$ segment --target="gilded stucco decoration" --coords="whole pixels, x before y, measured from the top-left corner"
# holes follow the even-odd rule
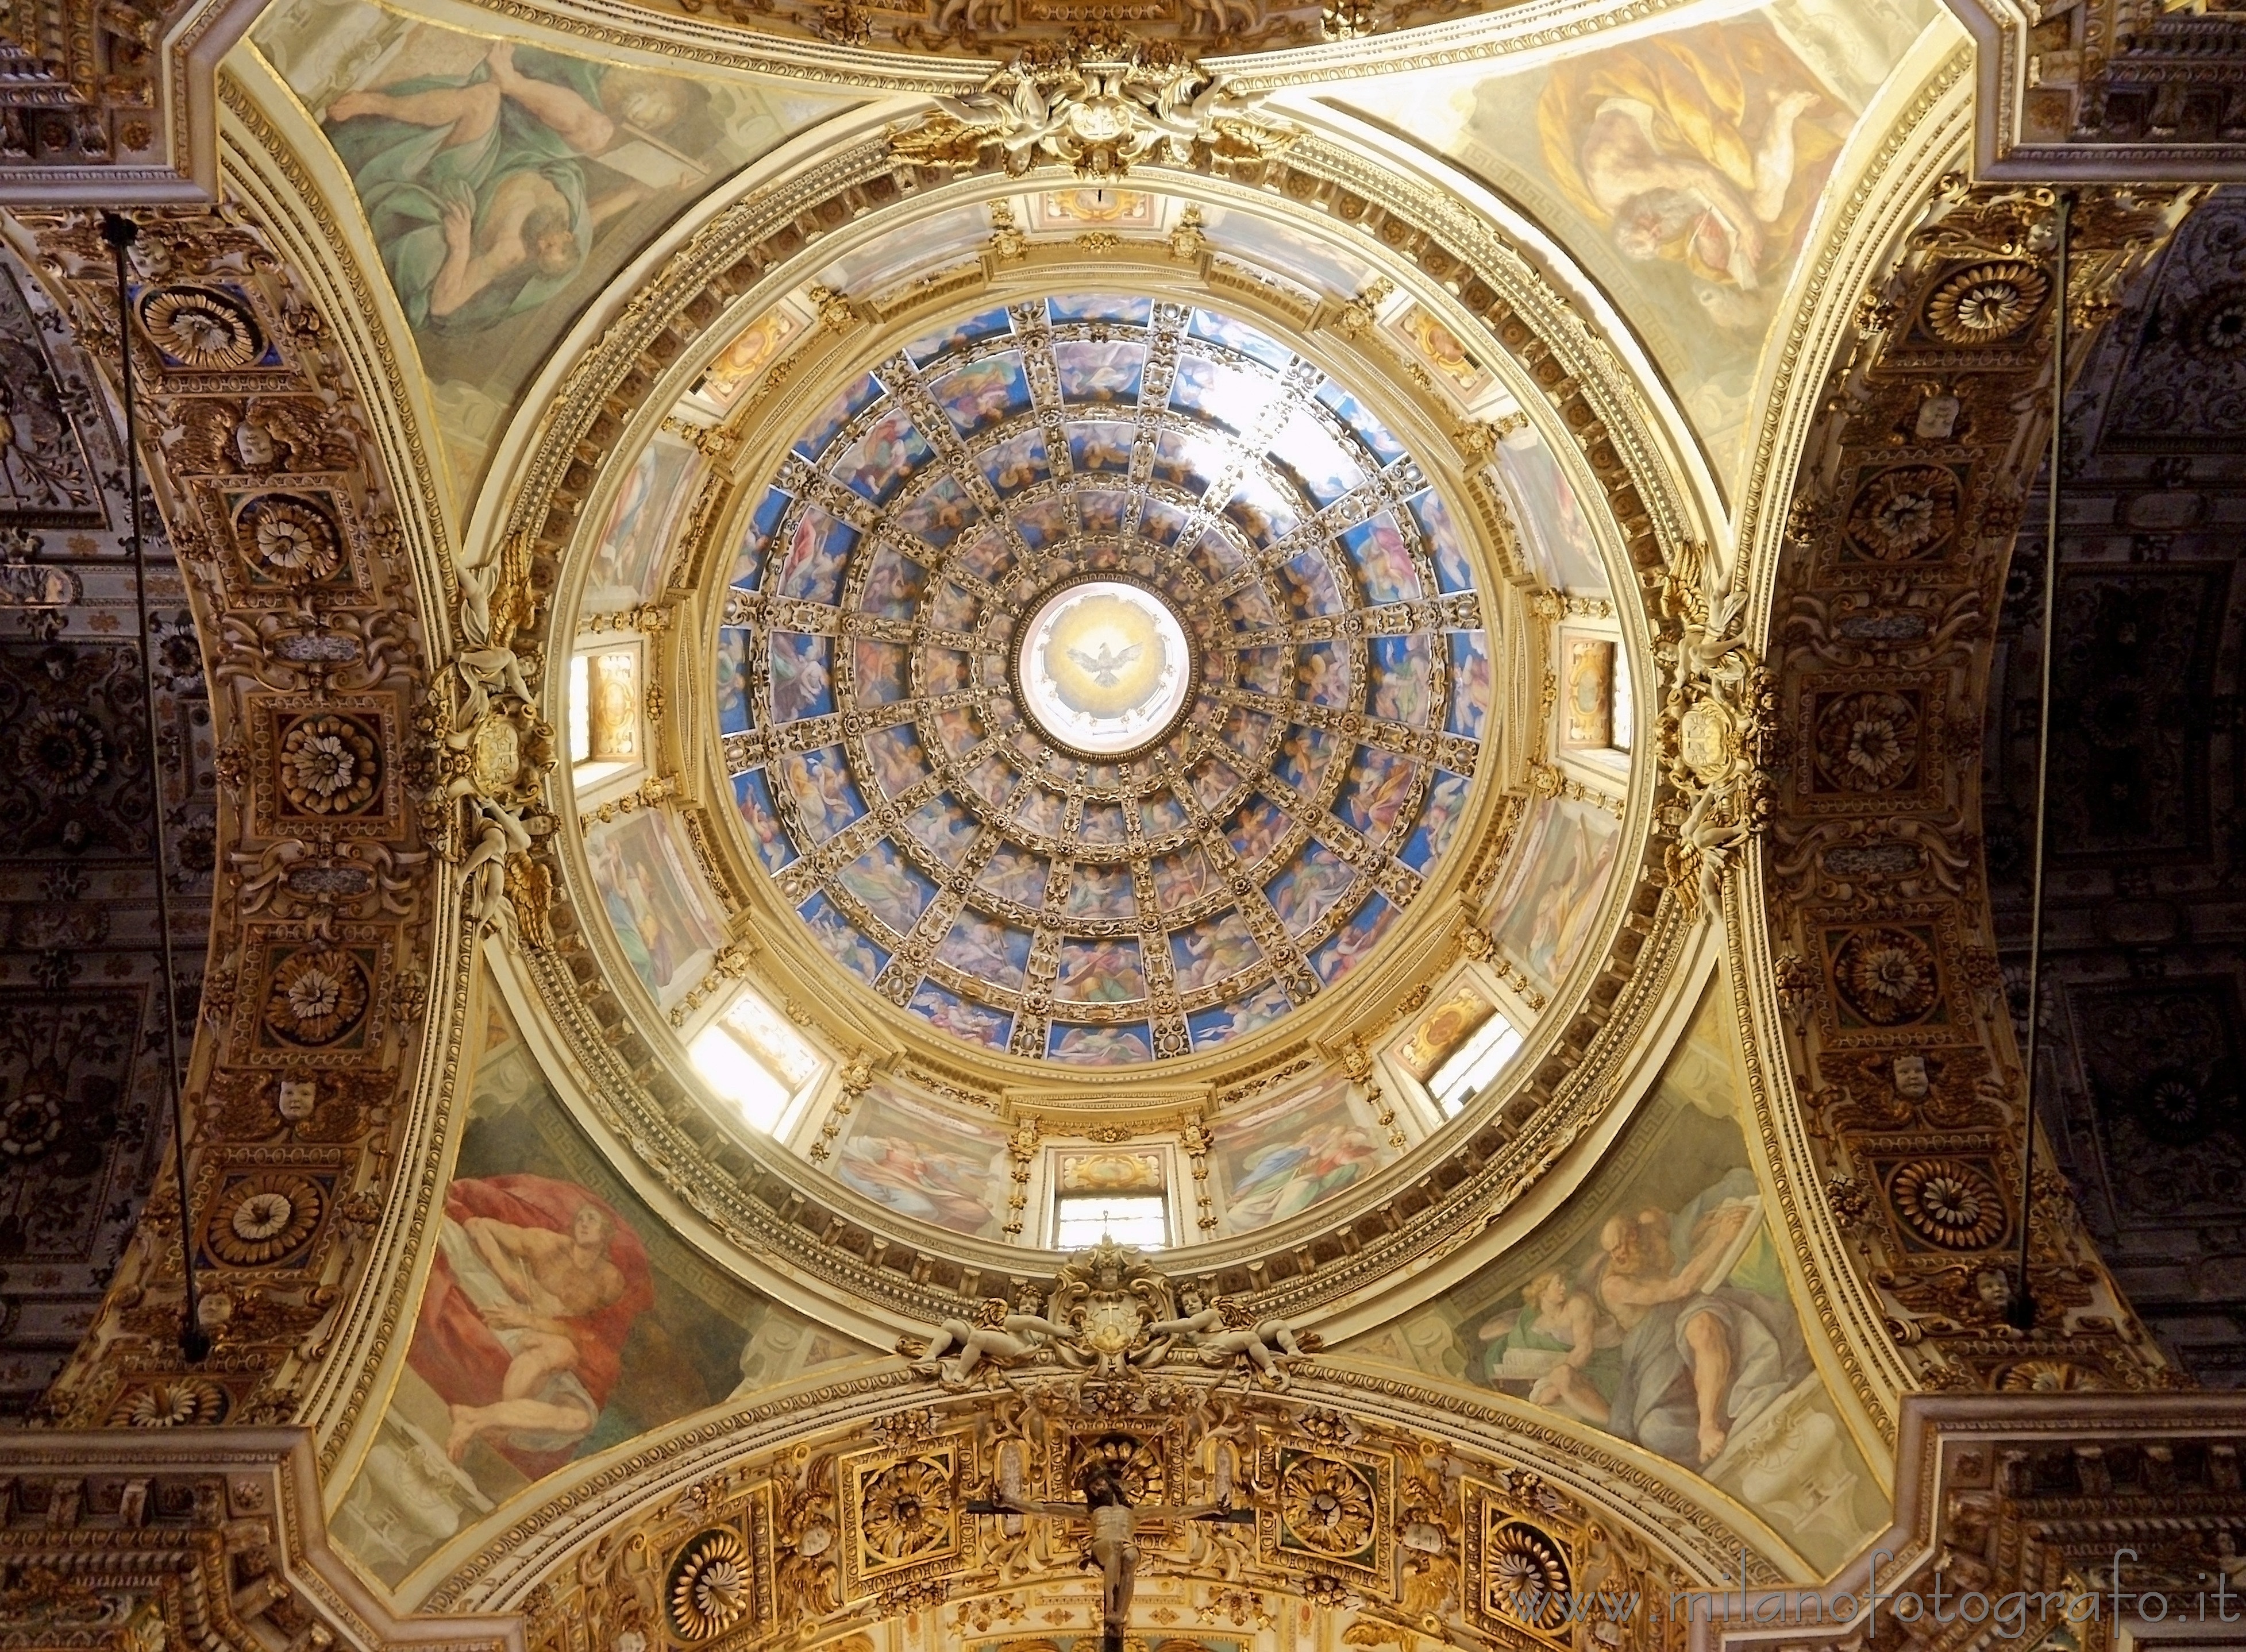
[[[1972,764],[1977,759],[1988,625],[2048,430],[2044,412],[2055,318],[2085,338],[2110,314],[2111,295],[2161,247],[2190,197],[2187,191],[2088,191],[2075,197],[2070,275],[2062,307],[2051,266],[2055,198],[2050,192],[1974,187],[1952,175],[1858,304],[1855,341],[1834,366],[1788,510],[1773,603],[1773,819],[1756,880],[1769,904],[1774,1031],[1793,1055],[1816,1180],[1916,1380],[1936,1387],[2146,1386],[2173,1379],[2085,1242],[2068,1189],[2041,1152],[2028,1214],[2019,1211],[2021,1077],[2004,982],[1990,942]],[[2009,1322],[2024,1219],[2038,1319],[2024,1332]]]
[[[933,1610],[948,1628],[1017,1623],[1033,1603],[1048,1634],[1078,1635],[1100,1614],[1095,1588],[1078,1581],[1087,1527],[1060,1516],[1088,1463],[1100,1464],[1139,1505],[1242,1510],[1242,1519],[1147,1519],[1136,1531],[1138,1598],[1160,1623],[1268,1628],[1296,1603],[1335,1615],[1332,1632],[1355,1649],[1451,1642],[1567,1646],[1566,1601],[1586,1601],[1608,1647],[1669,1646],[1678,1629],[1630,1608],[1739,1558],[1625,1533],[1610,1499],[1630,1495],[1622,1484],[1554,1478],[1500,1451],[1331,1408],[1337,1393],[1300,1401],[1136,1369],[1105,1383],[1060,1373],[921,1406],[907,1397],[848,1437],[823,1432],[775,1454],[750,1451],[690,1469],[662,1501],[589,1509],[563,1563],[527,1593],[522,1577],[449,1585],[440,1597],[453,1609],[470,1597],[525,1609],[534,1647],[634,1632],[675,1645],[849,1644],[895,1613]],[[708,1581],[729,1617],[719,1628],[693,1592]]]
[[[1041,163],[1065,163],[1084,180],[1119,181],[1136,165],[1160,160],[1176,165],[1267,160],[1292,143],[1298,129],[1256,112],[1260,98],[1235,95],[1223,76],[1161,46],[1093,33],[1060,51],[1034,50],[1018,54],[981,87],[963,97],[940,99],[937,112],[890,128],[889,144],[898,157],[921,166],[974,167],[995,150],[1007,172],[1018,176]]]
[[[1745,636],[1747,592],[1733,581],[1719,578],[1704,547],[1691,546],[1680,552],[1663,579],[1664,602],[1674,629],[1664,632],[1660,646],[1672,674],[1660,717],[1659,738],[1678,799],[1672,806],[1674,840],[1667,850],[1670,885],[1682,897],[1716,910],[1725,874],[1769,822],[1771,782],[1763,763],[1774,708],[1769,673]]]
[[[1087,1380],[1116,1380],[1174,1363],[1213,1367],[1274,1388],[1286,1386],[1289,1369],[1321,1347],[1319,1337],[1228,1295],[1208,1302],[1197,1288],[1174,1289],[1169,1278],[1136,1250],[1104,1238],[1099,1245],[1061,1263],[1045,1302],[1014,1309],[1002,1297],[985,1298],[968,1318],[947,1318],[930,1334],[905,1338],[898,1348],[919,1372],[955,1390],[975,1385],[1004,1386],[1017,1371],[1058,1369],[1082,1373]]]
[[[357,1346],[364,1302],[391,1288],[368,1267],[390,1201],[425,1019],[444,982],[432,974],[445,921],[431,884],[435,865],[408,801],[409,724],[426,678],[412,559],[401,537],[395,493],[337,334],[248,214],[155,214],[142,230],[131,323],[153,489],[208,650],[215,765],[223,792],[216,849],[222,887],[188,1085],[190,1194],[213,1360],[191,1374],[179,1355],[178,1209],[167,1181],[122,1262],[98,1327],[48,1397],[58,1418],[140,1426],[291,1418],[331,1348]],[[20,219],[25,245],[99,357],[116,349],[109,257],[91,216]]]

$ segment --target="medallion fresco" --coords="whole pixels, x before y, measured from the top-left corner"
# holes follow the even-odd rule
[[[267,12],[252,39],[316,121],[348,177],[426,371],[458,486],[472,490],[504,418],[568,325],[651,237],[708,187],[849,101],[732,78],[722,82],[639,69],[454,30],[358,0],[298,0]]]
[[[717,659],[718,720],[737,805],[758,860],[827,953],[894,1004],[978,1047],[1089,1067],[1134,1064],[1208,1049],[1275,1020],[1345,978],[1378,946],[1452,845],[1490,728],[1493,651],[1459,520],[1405,448],[1348,391],[1279,341],[1225,314],[1128,295],[1080,295],[984,310],[930,332],[845,387],[802,431],[740,530]],[[1050,729],[1116,730],[1105,750],[1065,746]]]
[[[392,1587],[449,1538],[532,1484],[578,1461],[694,1411],[787,1381],[811,1368],[867,1356],[869,1350],[775,1302],[711,1265],[626,1186],[576,1129],[493,994],[487,1003],[467,1121],[453,1178],[444,1195],[437,1254],[413,1323],[408,1356],[377,1438],[335,1519],[335,1536],[365,1568]]]
[[[1727,493],[1743,486],[1750,404],[1766,342],[1781,311],[1780,299],[1812,235],[1812,220],[1841,153],[1883,83],[1939,10],[1928,0],[1785,0],[1737,17],[1696,23],[1503,75],[1479,68],[1433,78],[1422,70],[1350,89],[1346,100],[1469,167],[1562,242],[1610,295],[1677,392]],[[1461,389],[1473,364],[1446,353],[1437,370]]]
[[[1543,1226],[1435,1301],[1345,1345],[1345,1349],[1498,1391],[1627,1440],[1705,1478],[1752,1505],[1814,1565],[1834,1566],[1885,1519],[1885,1499],[1814,1370],[1748,1152],[1725,989],[1711,988],[1652,1091],[1597,1170]]]

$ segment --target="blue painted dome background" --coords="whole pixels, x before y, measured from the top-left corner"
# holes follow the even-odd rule
[[[915,342],[852,383],[800,432],[739,536],[718,647],[718,721],[737,804],[759,862],[825,952],[889,1002],[979,1048],[1092,1067],[1144,1063],[1208,1050],[1276,1021],[1341,982],[1369,957],[1451,848],[1489,729],[1492,652],[1460,525],[1401,443],[1343,385],[1265,333],[1211,309],[1119,296],[1054,297],[982,312]],[[1094,571],[1136,579],[1162,593],[1183,622],[1201,670],[1193,707],[1167,740],[1126,762],[1079,762],[1024,720],[1008,682],[1016,628],[1058,584]]]

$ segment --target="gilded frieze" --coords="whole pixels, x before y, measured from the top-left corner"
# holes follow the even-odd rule
[[[365,1302],[389,1288],[371,1269],[421,1066],[418,1054],[446,946],[432,857],[408,798],[408,712],[428,681],[415,571],[354,368],[268,230],[246,214],[153,214],[141,228],[128,321],[154,494],[183,569],[212,677],[221,890],[187,1092],[188,1189],[210,1361],[189,1373],[179,1351],[178,1206],[166,1181],[120,1267],[96,1329],[48,1399],[55,1417],[79,1423],[290,1419],[332,1347],[357,1348]],[[94,219],[82,213],[18,221],[39,269],[88,337],[117,349],[109,259]]]
[[[2068,291],[2056,292],[2052,194],[1971,187],[1955,176],[1940,182],[1916,226],[1860,296],[1854,341],[1831,369],[1824,411],[1799,465],[1772,602],[1776,704],[1785,730],[1771,839],[1750,884],[1773,897],[1767,933],[1777,1036],[1800,1074],[1807,1145],[1849,1248],[1918,1381],[1943,1387],[2048,1383],[2141,1386],[2166,1380],[2159,1359],[2084,1245],[2064,1186],[2048,1167],[2038,1170],[2030,1214],[2020,1212],[2020,1074],[2004,990],[1989,942],[1976,785],[1989,621],[2047,433],[2049,352],[2057,316],[2084,337],[2104,319],[2106,295],[2161,244],[2189,199],[2180,193],[2086,192],[2076,201]],[[2038,1317],[2031,1330],[2010,1323],[2023,1220]]]

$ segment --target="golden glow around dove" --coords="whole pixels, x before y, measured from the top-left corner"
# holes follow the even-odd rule
[[[1146,601],[1112,594],[1084,595],[1063,605],[1047,629],[1038,663],[1063,703],[1076,713],[1103,720],[1118,718],[1139,706],[1156,691],[1163,679],[1167,649]]]
[[[1160,733],[1182,704],[1191,678],[1185,633],[1174,614],[1154,595],[1121,581],[1099,581],[1069,587],[1049,599],[1024,627],[1018,667],[1024,711],[1061,744],[1105,755],[1127,750]]]

